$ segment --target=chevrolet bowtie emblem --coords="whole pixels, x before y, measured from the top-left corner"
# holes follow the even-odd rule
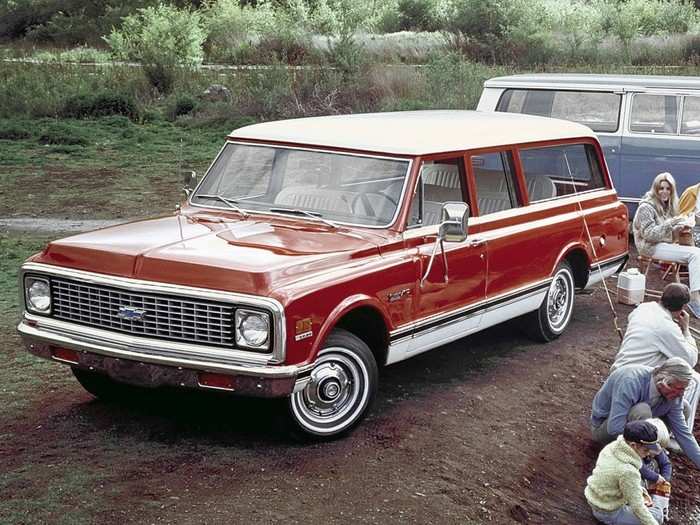
[[[121,319],[132,321],[141,321],[145,318],[146,314],[146,310],[139,308],[131,306],[121,306],[118,311],[117,316]]]

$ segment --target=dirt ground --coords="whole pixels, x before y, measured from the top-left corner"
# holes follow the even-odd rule
[[[378,398],[370,417],[350,435],[330,443],[299,443],[286,436],[282,422],[283,406],[274,402],[172,392],[151,395],[136,404],[114,405],[94,400],[59,365],[49,364],[26,372],[44,376],[46,386],[32,394],[31,407],[14,420],[1,422],[0,467],[3,500],[12,502],[12,523],[165,523],[188,524],[276,523],[557,524],[594,524],[582,492],[599,450],[590,440],[587,421],[593,396],[605,378],[619,344],[604,291],[600,290],[577,296],[572,323],[562,337],[549,344],[532,343],[519,333],[514,323],[507,323],[383,370]],[[700,473],[682,457],[672,456],[674,467],[671,525],[700,524]],[[623,328],[631,307],[615,304]],[[9,353],[22,352],[18,336],[10,335]]]

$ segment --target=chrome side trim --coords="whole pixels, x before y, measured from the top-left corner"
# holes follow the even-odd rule
[[[206,348],[213,356],[217,352],[223,352],[227,355],[249,356],[250,362],[257,362],[262,355],[269,364],[284,362],[286,355],[286,330],[283,306],[275,299],[244,294],[129,278],[100,274],[38,263],[25,263],[21,268],[19,274],[20,291],[24,289],[24,276],[28,273],[66,277],[96,284],[122,288],[132,291],[178,295],[229,303],[241,306],[252,306],[270,311],[273,319],[273,352],[264,354],[239,350],[200,346],[157,339],[132,337],[136,340],[152,342],[159,348],[166,348],[183,346],[194,348]],[[71,323],[64,323],[63,330],[77,333],[100,332],[102,340],[119,340],[113,332],[95,329]],[[55,323],[61,323],[49,317],[39,316],[30,317],[42,322],[51,321]],[[26,311],[23,295],[21,294],[21,306]],[[26,319],[31,314],[25,314]]]
[[[518,316],[537,309],[547,295],[547,289],[538,288],[527,293],[502,302],[493,300],[486,306],[457,320],[452,321],[433,327],[415,335],[414,338],[402,338],[391,343],[387,355],[387,365],[401,361],[432,349],[446,344]]]
[[[523,296],[529,296],[532,292],[536,292],[541,289],[548,287],[553,278],[549,277],[536,282],[521,287],[493,297],[486,298],[478,302],[452,310],[448,312],[444,312],[418,320],[415,322],[400,327],[390,332],[390,339],[396,341],[415,331],[420,331],[430,325],[434,324],[439,326],[447,323],[452,322],[450,318],[470,315],[472,312],[476,312],[480,310],[487,311],[500,307],[501,303],[509,304],[509,302],[516,301]]]
[[[158,365],[213,372],[232,373],[272,378],[291,377],[310,369],[312,365],[267,366],[272,362],[269,356],[259,355],[252,359],[248,352],[228,352],[224,350],[188,344],[156,341],[84,327],[79,327],[60,321],[26,314],[24,320],[16,327],[29,347],[36,343],[49,344],[98,355]],[[37,324],[32,326],[28,322]]]

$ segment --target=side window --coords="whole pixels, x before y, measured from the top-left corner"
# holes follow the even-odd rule
[[[618,129],[622,95],[606,92],[559,90],[509,89],[504,92],[497,106],[497,111],[520,113],[558,118],[568,120],[586,125],[597,132],[613,132]]]
[[[520,156],[525,180],[530,202],[536,202],[553,198],[605,187],[602,171],[595,148],[589,144],[575,144],[541,148],[528,149],[520,151]]]
[[[586,125],[596,132],[612,132],[617,131],[622,97],[618,94],[602,92],[586,92],[560,91],[556,93],[552,107],[551,117],[567,120]]]
[[[691,135],[695,136],[700,135],[700,97],[694,96],[686,96],[684,99],[681,127],[681,134],[686,135]]]
[[[638,133],[665,134],[676,134],[678,127],[677,117],[678,97],[670,95],[635,94],[632,101],[632,107],[630,115],[630,131]]]
[[[513,158],[511,152],[497,152],[473,156],[470,160],[475,181],[477,202],[480,216],[517,207],[518,203],[516,188],[514,180]]]
[[[449,201],[465,201],[464,182],[464,174],[462,158],[458,158],[435,161],[427,161],[422,164],[418,182],[413,198],[409,219],[409,226],[423,226],[436,224],[440,223],[440,216],[442,205]]]

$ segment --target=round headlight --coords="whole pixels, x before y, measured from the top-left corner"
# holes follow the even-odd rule
[[[269,337],[269,317],[266,313],[238,310],[236,313],[237,320],[236,325],[236,336],[237,344],[244,346],[259,348],[265,347]]]
[[[51,304],[50,286],[46,280],[40,279],[27,279],[27,294],[28,306],[32,309],[41,312],[45,312],[49,311]]]

